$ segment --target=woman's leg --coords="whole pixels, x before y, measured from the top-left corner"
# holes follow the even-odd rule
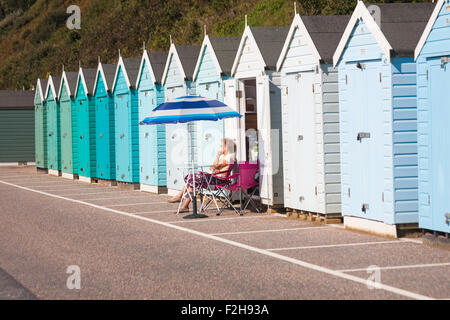
[[[191,201],[190,197],[188,197],[190,196],[186,197],[180,209],[180,211],[184,211],[184,210],[188,209],[189,205]],[[193,192],[191,191],[193,191],[191,187],[189,187],[188,192],[191,193]]]
[[[186,187],[182,187],[184,188],[175,196],[169,199],[170,204],[171,203],[175,203],[181,201],[183,194],[185,191]]]

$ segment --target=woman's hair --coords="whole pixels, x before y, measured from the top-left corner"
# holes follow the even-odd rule
[[[236,145],[232,139],[227,138],[223,138],[222,141],[222,145],[223,143],[226,147],[227,153],[232,154],[236,152]]]

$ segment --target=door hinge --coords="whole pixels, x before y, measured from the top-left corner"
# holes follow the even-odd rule
[[[315,186],[315,194],[317,197],[318,193],[318,188],[319,187]]]
[[[429,78],[429,70],[426,70],[426,80],[430,79]]]
[[[345,75],[345,82],[347,86],[348,83],[348,75]]]
[[[379,76],[379,81],[381,84],[382,80],[382,74],[380,71]]]
[[[316,85],[312,84],[312,92],[315,93],[315,86]]]
[[[237,90],[236,93],[236,98],[240,98],[238,99],[242,98],[242,91],[241,90]]]
[[[291,192],[291,184],[288,184],[288,191]]]
[[[445,216],[446,220],[446,224],[449,225],[450,223],[450,213],[446,213]]]
[[[286,87],[286,92],[285,90],[287,96],[288,94],[288,87]]]
[[[350,199],[351,195],[350,186],[348,189],[348,196]]]
[[[384,202],[385,201],[384,192],[382,192],[382,202]]]

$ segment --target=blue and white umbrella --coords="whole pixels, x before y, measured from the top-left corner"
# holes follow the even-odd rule
[[[185,96],[164,103],[155,108],[148,117],[143,120],[140,124],[167,124],[182,123],[205,120],[214,121],[226,118],[241,117],[241,115],[220,101],[199,96]]]
[[[184,96],[164,103],[155,108],[140,124],[145,125],[168,124],[184,123],[196,121],[216,121],[221,119],[237,117],[242,117],[241,115],[220,101],[199,96]],[[193,179],[194,184],[194,188],[193,208],[194,214],[184,218],[201,218],[206,216],[197,214],[197,210],[195,192],[195,179]],[[194,165],[192,160],[192,171],[194,171]]]

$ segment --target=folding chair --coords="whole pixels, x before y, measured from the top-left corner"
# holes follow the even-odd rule
[[[219,198],[223,193],[219,186],[224,187],[233,183],[233,181],[230,177],[235,167],[235,162],[230,163],[228,170],[223,171],[213,174],[203,172],[199,172],[202,176],[202,180],[205,186],[202,191],[202,203],[200,208],[200,212],[206,211],[213,202],[219,213],[221,211],[217,202]]]
[[[238,172],[230,177],[230,179],[236,179],[236,182],[230,185],[222,186],[217,187],[222,191],[222,195],[225,195],[224,191],[226,191],[227,195],[223,197],[226,201],[217,215],[221,215],[227,205],[234,210],[237,214],[242,215],[244,210],[250,205],[259,213],[260,211],[254,202],[253,197],[255,194],[259,185],[259,183],[255,178],[259,172],[259,163],[249,162],[240,162],[238,165]],[[232,202],[233,193],[240,192],[240,206],[238,211]]]

